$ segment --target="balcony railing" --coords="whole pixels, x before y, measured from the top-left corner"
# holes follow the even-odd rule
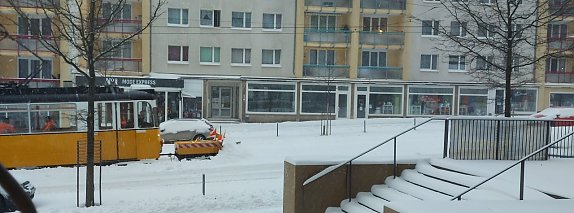
[[[406,0],[361,0],[361,8],[366,9],[380,9],[399,10],[405,10],[406,8]]]
[[[572,38],[549,38],[548,41],[548,48],[550,49],[565,50],[569,50],[573,48],[574,46],[574,39]]]
[[[365,66],[360,66],[358,69],[358,78],[379,79],[402,79],[402,67],[387,67]]]
[[[550,83],[574,83],[574,72],[570,72],[550,71],[546,71],[545,76],[545,82]]]
[[[343,7],[350,8],[352,4],[352,0],[305,0],[305,6],[311,6],[330,7]]]
[[[16,41],[6,38],[0,41],[0,50],[26,51],[28,50],[22,46],[24,46],[33,51],[50,51],[50,49],[46,47],[50,44],[54,46],[57,45],[53,37],[49,36],[24,35],[23,35],[16,35]],[[19,41],[21,45],[18,44]]]
[[[142,72],[141,64],[143,59],[139,58],[102,58],[101,60],[96,63],[96,69],[103,71],[117,71],[138,72]]]
[[[133,33],[139,31],[142,27],[142,21],[137,19],[113,19],[105,28],[104,26],[103,32],[120,33]],[[100,23],[102,23],[106,20],[100,18]]]
[[[350,31],[346,30],[324,30],[310,29],[306,29],[305,32],[304,37],[304,41],[307,42],[333,43],[349,43],[351,35]]]
[[[28,84],[28,86],[32,88],[42,88],[55,87],[59,87],[60,80],[58,79],[45,79],[33,78]],[[12,82],[17,83],[23,83],[27,80],[24,78],[0,78],[0,83],[8,83]]]
[[[16,7],[27,8],[46,8],[59,7],[61,1],[57,0],[0,0],[0,7],[11,7],[13,6],[9,3],[12,2]]]
[[[303,68],[303,75],[306,77],[314,77],[335,78],[349,78],[349,66],[347,65],[323,65],[309,64],[305,64]]]
[[[570,16],[574,16],[574,4],[569,3],[567,4],[551,4],[549,10],[550,14],[553,15]]]
[[[363,31],[361,32],[360,33],[360,44],[375,45],[403,45],[404,43],[404,33],[402,32],[373,32]]]

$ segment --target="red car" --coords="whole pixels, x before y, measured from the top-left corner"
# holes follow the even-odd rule
[[[574,126],[574,108],[560,107],[552,107],[543,110],[535,114],[531,115],[531,117],[538,118],[544,118],[551,119],[554,121],[551,126]]]

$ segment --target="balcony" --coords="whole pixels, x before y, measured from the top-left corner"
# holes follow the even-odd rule
[[[347,44],[350,43],[350,39],[351,35],[350,31],[346,30],[327,30],[319,29],[321,30],[315,29],[306,29],[305,32],[304,37],[304,41],[307,42],[330,43],[343,43]]]
[[[373,32],[364,31],[360,32],[360,44],[367,45],[387,45],[385,46],[397,45],[401,46],[404,45],[404,33],[402,32]]]
[[[12,2],[16,7],[20,7],[21,9],[26,8],[46,8],[59,7],[61,1],[57,0],[0,0],[0,7],[14,7],[9,3]]]
[[[352,4],[352,0],[305,0],[305,7],[306,7],[305,11],[308,12],[326,12],[343,13],[347,13],[351,11]]]
[[[562,50],[571,50],[574,46],[574,38],[549,38],[548,41],[548,47],[549,49]]]
[[[346,65],[327,65],[309,64],[305,64],[303,67],[303,76],[308,77],[312,77],[335,78],[349,78],[349,70],[350,66]]]
[[[361,0],[361,8],[364,9],[376,9],[395,10],[405,10],[406,8],[406,0]]]
[[[107,26],[103,28],[102,32],[115,33],[127,33],[131,34],[136,32],[140,30],[142,27],[142,21],[138,19],[113,19]],[[102,23],[106,21],[104,19],[100,19],[100,23]]]
[[[142,62],[142,58],[102,58],[101,60],[96,63],[96,69],[102,71],[107,71],[138,72],[142,72],[142,68],[141,66]]]
[[[402,67],[382,67],[364,66],[360,66],[358,69],[358,78],[375,79],[402,79]]]
[[[57,45],[56,41],[50,36],[45,36],[43,37],[35,35],[15,35],[16,41],[6,38],[0,41],[0,50],[14,51],[18,54],[26,52],[29,50],[35,52],[52,52],[45,46],[52,45]],[[19,41],[21,45],[18,44]]]
[[[550,71],[546,71],[545,74],[545,82],[550,83],[574,83],[574,72],[570,72]]]
[[[558,15],[570,17],[568,16],[574,16],[574,4],[565,2],[565,4],[550,4],[549,13],[552,14]]]

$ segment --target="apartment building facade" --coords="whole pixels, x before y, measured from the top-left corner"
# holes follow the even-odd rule
[[[275,85],[270,79],[288,81],[294,77],[293,66],[295,22],[293,1],[271,0],[240,1],[228,0],[201,0],[199,1],[169,1],[163,8],[163,14],[151,27],[151,69],[155,76],[183,80],[185,86],[166,91],[163,95],[167,98],[164,103],[158,103],[164,107],[166,119],[182,117],[202,117],[214,120],[232,120],[236,121],[249,119],[249,111],[257,112],[268,104],[276,101],[274,94],[278,97],[283,95],[274,91],[292,90],[293,85],[285,87]],[[294,103],[286,103],[285,108],[292,108]],[[252,106],[246,102],[258,103]],[[295,97],[290,92],[288,96]]]

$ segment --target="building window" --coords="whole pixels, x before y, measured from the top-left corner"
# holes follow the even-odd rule
[[[522,36],[522,31],[523,29],[521,24],[512,24],[512,28],[513,36],[516,38],[521,38]]]
[[[435,71],[437,70],[438,56],[439,55],[432,55],[422,54],[421,57],[420,68],[421,70],[430,71]]]
[[[251,12],[232,12],[232,27],[235,28],[251,28]]]
[[[476,60],[476,70],[489,70],[491,69],[494,58],[493,56],[485,56],[481,57],[477,57]]]
[[[25,78],[30,77],[46,79],[52,79],[52,61],[50,60],[44,60],[43,64],[42,61],[37,59],[19,58],[18,61],[18,70],[19,78]],[[33,76],[32,76],[35,72],[37,74]]]
[[[562,93],[550,93],[550,107],[574,107],[574,94]]]
[[[168,8],[168,26],[188,26],[188,9],[170,8]]]
[[[282,29],[282,15],[280,14],[268,14],[264,13],[263,16],[263,24],[262,28],[265,30],[278,30]]]
[[[408,102],[408,115],[452,115],[451,107],[453,104],[453,88],[443,87],[409,87]]]
[[[487,4],[489,5],[494,4],[498,1],[496,0],[479,0],[479,3],[483,4]]]
[[[220,17],[221,11],[219,10],[201,10],[200,13],[200,26],[209,27],[220,27]]]
[[[465,66],[465,56],[457,55],[449,55],[449,70],[452,71],[464,71],[466,67]]]
[[[493,25],[481,23],[478,25],[477,37],[482,38],[493,38],[495,34],[495,26]]]
[[[218,47],[200,47],[200,63],[203,64],[219,64],[220,62],[220,48]]]
[[[335,113],[335,108],[336,86],[332,85],[329,86],[325,85],[302,85],[301,109],[301,113]]]
[[[102,42],[102,51],[106,51],[114,47],[116,47],[114,49],[107,53],[105,55],[106,58],[132,58],[132,42],[130,41],[125,41],[122,45],[118,46],[119,45],[121,41],[119,40],[106,40]]]
[[[231,61],[232,64],[240,64],[247,65],[251,63],[250,61],[251,57],[251,49],[246,49],[232,48],[232,52]]]
[[[548,58],[546,64],[546,71],[549,72],[565,72],[566,59],[564,58]]]
[[[285,113],[290,114],[295,113],[295,108],[296,86],[293,84],[273,84],[267,83],[263,84],[255,83],[248,83],[247,88],[247,112],[272,113]]]
[[[262,52],[262,63],[263,65],[274,66],[280,66],[281,62],[281,50],[279,49],[273,50],[263,49]]]
[[[452,23],[451,21],[450,34],[452,36],[457,36],[462,37],[466,36],[467,27],[467,23],[465,22],[459,22],[453,21]]]
[[[168,46],[168,63],[182,63],[187,64],[189,61],[189,47],[187,46]]]
[[[363,17],[363,31],[370,32],[386,32],[387,30],[387,18],[379,17]]]
[[[567,36],[567,24],[549,24],[547,28],[547,34],[548,38],[566,38]]]
[[[387,56],[386,52],[370,51],[363,51],[362,54],[362,62],[361,66],[380,67],[386,67],[387,65],[387,61],[386,56]]]
[[[311,49],[310,51],[309,60],[309,64],[320,65],[334,65],[335,63],[335,51],[333,50],[325,50]]]
[[[463,115],[482,116],[487,115],[488,95],[488,89],[478,88],[460,88],[459,93],[459,99],[458,114]]]
[[[336,28],[336,16],[324,15],[311,15],[310,20],[310,28],[313,29],[321,31],[334,31]]]
[[[387,87],[371,86],[369,94],[369,115],[382,115],[380,114],[389,115],[401,115],[402,111],[403,87]]]
[[[130,20],[132,19],[131,12],[132,9],[131,4],[123,4],[121,10],[116,13],[113,17],[113,19],[122,20]],[[108,18],[112,17],[112,13],[114,10],[118,10],[120,6],[119,4],[113,4],[108,2],[102,4],[102,14],[104,19],[108,19]]]
[[[18,34],[21,35],[34,35],[36,36],[40,35],[47,36],[51,36],[52,34],[51,23],[51,19],[49,18],[30,18],[27,20],[23,17],[18,17]]]
[[[532,114],[536,112],[537,94],[537,89],[513,89],[511,99],[511,110],[512,110],[511,114]],[[495,114],[504,114],[504,101],[505,93],[504,89],[496,89],[495,106]]]
[[[422,35],[429,36],[438,36],[439,28],[439,21],[425,20],[423,21],[422,22]]]

